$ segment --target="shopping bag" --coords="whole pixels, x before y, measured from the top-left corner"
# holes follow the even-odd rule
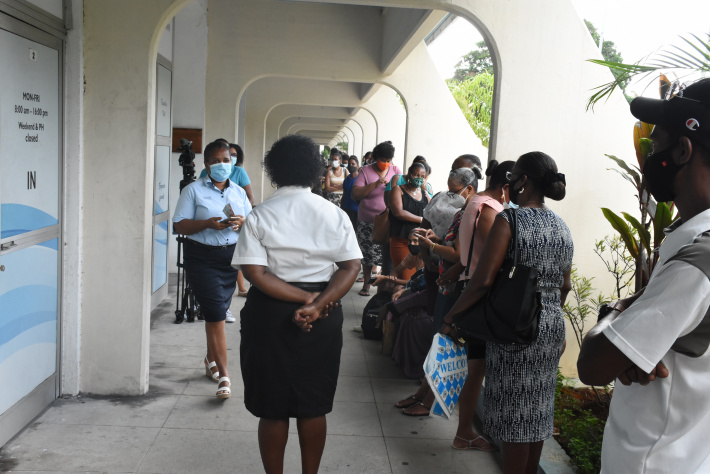
[[[464,347],[456,345],[448,336],[437,333],[434,336],[432,344],[423,366],[426,379],[435,396],[435,401],[430,412],[431,416],[441,416],[447,419],[451,418],[467,376],[467,355]]]

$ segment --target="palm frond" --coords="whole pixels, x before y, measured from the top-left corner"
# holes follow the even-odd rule
[[[671,70],[695,72],[710,71],[710,34],[707,35],[707,42],[694,34],[690,34],[689,37],[679,37],[689,48],[673,45],[648,56],[642,60],[632,64],[615,63],[591,58],[589,62],[610,68],[617,76],[614,80],[596,87],[592,89],[593,93],[589,98],[586,107],[587,111],[593,110],[595,105],[605,97],[607,101],[616,89],[620,87],[623,82],[631,79],[644,80],[647,76],[652,75],[654,79],[658,72]]]

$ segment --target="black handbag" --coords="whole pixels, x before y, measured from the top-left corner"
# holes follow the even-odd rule
[[[538,335],[541,306],[541,296],[538,286],[538,270],[519,263],[518,226],[517,212],[513,210],[506,210],[512,231],[513,259],[504,261],[488,293],[477,303],[467,310],[454,316],[454,322],[459,336],[465,340],[477,339],[503,344],[529,344],[535,341]]]

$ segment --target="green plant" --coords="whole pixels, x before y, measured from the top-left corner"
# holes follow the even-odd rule
[[[634,276],[635,261],[626,248],[619,234],[612,236],[607,235],[603,239],[596,242],[594,251],[604,263],[608,271],[615,278],[615,286],[613,298],[621,299],[629,296]]]
[[[574,332],[577,343],[581,347],[582,342],[587,324],[591,320],[591,325],[596,324],[596,318],[600,306],[609,300],[599,294],[595,297],[592,296],[593,291],[592,282],[593,278],[588,278],[580,275],[577,269],[573,267],[571,273],[571,277],[572,289],[570,293],[572,301],[567,301],[563,308],[564,317],[569,321]]]
[[[489,143],[494,84],[494,76],[490,73],[484,72],[470,77],[463,81],[449,80],[447,83],[452,94],[475,134],[487,148]]]
[[[605,420],[601,419],[593,412],[581,406],[579,400],[570,394],[569,380],[558,371],[555,395],[555,423],[559,430],[559,435],[558,439],[565,448],[578,472],[584,474],[598,473],[601,468],[601,449]]]

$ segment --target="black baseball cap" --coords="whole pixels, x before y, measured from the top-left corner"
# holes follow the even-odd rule
[[[683,136],[696,140],[710,150],[710,78],[697,81],[680,90],[676,95],[667,100],[638,97],[632,100],[630,107],[632,115],[643,122],[655,125],[660,125]]]

